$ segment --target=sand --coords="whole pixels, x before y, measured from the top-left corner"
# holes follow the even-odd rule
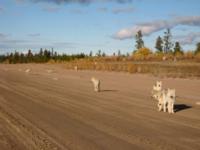
[[[61,150],[159,150],[196,150],[200,148],[200,105],[195,105],[200,99],[200,80],[163,78],[163,79],[153,77],[149,75],[106,72],[65,70],[62,65],[36,64],[27,64],[25,65],[0,65],[0,150]],[[157,111],[157,105],[155,100],[151,99],[150,94],[152,87],[156,80],[162,80],[165,88],[175,88],[177,92],[177,98],[175,108],[176,113],[172,115],[167,113]],[[93,86],[90,79],[93,75],[101,80],[101,92],[98,93],[93,91]],[[28,74],[24,71],[30,67],[30,71]],[[46,70],[52,70],[50,73]]]

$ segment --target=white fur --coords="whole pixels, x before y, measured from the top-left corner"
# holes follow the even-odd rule
[[[162,81],[156,81],[155,85],[153,85],[153,89],[151,93],[153,98],[156,99],[157,93],[161,91],[162,89]]]
[[[92,77],[91,80],[94,86],[94,91],[96,92],[100,92],[100,80],[94,77]]]
[[[78,71],[78,66],[74,66],[74,70],[77,71]]]
[[[46,73],[52,73],[54,71],[50,69],[45,70],[48,72]]]
[[[25,72],[28,73],[32,70],[30,69],[26,69]]]
[[[157,84],[153,85],[153,90],[157,91],[161,91],[162,89],[162,81],[156,81],[156,83]]]
[[[162,111],[163,110],[165,112],[167,112],[168,109],[168,113],[174,113],[174,109],[175,97],[176,97],[175,93],[175,89],[166,89],[164,90],[163,90],[155,94],[155,97],[158,101],[158,111]]]
[[[163,105],[164,109],[163,107],[164,112],[166,112],[166,106],[168,110],[168,113],[174,113],[174,105],[176,96],[175,93],[175,89],[168,89],[166,94],[165,95],[163,99],[163,103],[164,107]]]

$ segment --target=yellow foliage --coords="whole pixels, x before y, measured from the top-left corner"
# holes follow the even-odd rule
[[[184,55],[186,59],[190,59],[194,58],[194,52],[192,51],[188,51],[184,53]]]
[[[134,59],[137,60],[143,60],[149,55],[152,53],[150,49],[145,47],[143,48],[141,48],[136,51],[133,55]]]
[[[47,62],[50,64],[54,64],[55,62],[55,60],[53,59],[51,59]]]
[[[138,54],[139,54],[143,56],[147,56],[152,53],[150,49],[145,47],[143,48],[137,49],[139,50],[135,53]]]

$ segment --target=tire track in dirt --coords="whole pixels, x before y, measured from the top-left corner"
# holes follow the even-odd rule
[[[34,125],[24,118],[12,110],[3,103],[1,97],[0,114],[0,118],[6,122],[6,124],[12,128],[13,134],[19,136],[20,139],[21,137],[21,141],[25,141],[27,148],[30,146],[31,150],[33,148],[37,150],[48,150],[50,149],[55,150],[66,149],[66,147],[64,148],[56,143],[56,142],[43,132],[38,128],[34,126]]]

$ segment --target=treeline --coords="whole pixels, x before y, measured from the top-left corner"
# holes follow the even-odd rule
[[[0,55],[0,63],[8,63],[12,64],[19,63],[45,63],[51,61],[55,62],[72,61],[72,60],[88,58],[91,60],[98,60],[121,61],[121,60],[134,61],[153,60],[157,61],[164,60],[189,60],[194,59],[200,61],[200,42],[197,43],[196,46],[195,50],[191,51],[184,51],[178,41],[173,42],[172,39],[172,35],[170,29],[167,29],[164,33],[163,37],[159,36],[157,38],[155,42],[155,51],[153,51],[147,47],[146,46],[143,40],[143,35],[141,30],[138,31],[135,36],[135,50],[132,51],[134,52],[124,54],[119,50],[115,53],[114,53],[110,56],[107,57],[106,53],[99,50],[98,50],[94,55],[92,51],[88,54],[83,53],[77,54],[67,55],[69,54],[59,54],[52,49],[50,50],[44,49],[44,50],[41,48],[38,53],[34,53],[30,50],[25,54],[17,51],[9,53],[5,55]]]
[[[157,38],[155,42],[155,45],[156,53],[162,53],[167,54],[171,53],[172,54],[179,54],[179,55],[184,53],[184,52],[181,46],[179,41],[178,41],[173,42],[172,40],[172,36],[171,31],[169,28],[164,32],[164,36],[163,37],[159,36]],[[136,33],[135,38],[136,45],[135,43],[136,50],[134,51],[137,51],[141,49],[142,48],[147,48],[144,43],[143,38],[142,40],[143,36],[143,35],[141,30],[140,30]]]
[[[84,58],[87,56],[83,53],[70,55],[64,54],[59,54],[52,49],[53,50],[46,50],[48,49],[43,50],[42,47],[38,53],[34,53],[30,50],[29,49],[27,54],[21,53],[17,51],[16,50],[13,54],[12,52],[7,54],[8,55],[0,55],[0,63],[7,63],[11,64],[22,63],[45,63],[50,61],[51,60],[56,62],[57,61],[68,61],[83,58]]]

